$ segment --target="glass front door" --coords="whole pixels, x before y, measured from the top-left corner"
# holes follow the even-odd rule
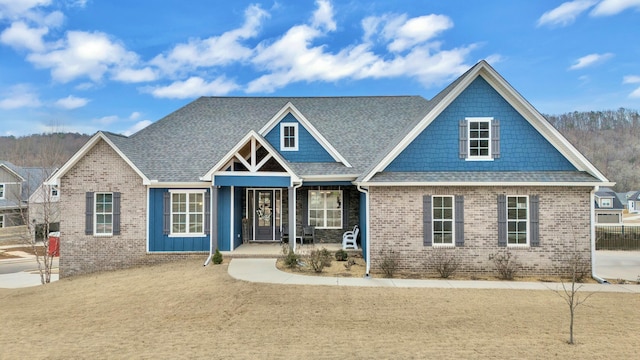
[[[274,241],[279,240],[280,214],[281,200],[281,189],[248,189],[248,199],[250,199],[250,204],[249,208],[253,217],[253,240],[260,241]]]

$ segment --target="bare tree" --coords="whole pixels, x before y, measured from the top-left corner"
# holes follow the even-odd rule
[[[60,217],[58,204],[59,190],[56,186],[45,185],[45,181],[54,173],[64,160],[62,152],[62,138],[55,136],[41,138],[44,143],[39,144],[41,149],[36,163],[28,167],[23,165],[23,176],[25,180],[21,190],[19,212],[21,219],[27,230],[22,237],[22,241],[33,249],[38,267],[42,284],[50,283],[55,255],[57,255],[52,248],[49,237],[53,224],[59,223]]]
[[[562,291],[559,290],[555,290],[556,294],[563,298],[568,306],[570,315],[569,336],[568,344],[574,345],[574,324],[576,309],[581,305],[585,303],[587,299],[593,295],[593,293],[583,294],[580,290],[584,285],[578,282],[584,276],[585,260],[578,250],[577,241],[574,230],[572,231],[573,237],[573,250],[566,261],[568,262],[568,269],[571,276],[571,282],[570,286],[562,282]]]

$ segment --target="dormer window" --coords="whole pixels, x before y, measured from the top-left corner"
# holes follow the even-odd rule
[[[53,198],[57,198],[59,195],[59,190],[57,185],[53,185],[52,187],[51,185],[51,197]]]
[[[612,199],[608,198],[602,198],[600,202],[600,207],[605,208],[612,208]]]
[[[298,151],[298,123],[280,123],[280,151]]]
[[[500,140],[499,121],[491,117],[468,117],[460,121],[460,129],[459,133],[460,147],[460,158],[469,161],[490,161],[500,157]]]

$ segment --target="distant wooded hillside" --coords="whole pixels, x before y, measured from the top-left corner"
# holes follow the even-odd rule
[[[575,112],[558,115],[545,115],[548,120],[580,151],[602,172],[611,180],[617,183],[615,190],[620,191],[640,190],[640,115],[638,111],[621,108],[617,110],[581,112]],[[49,134],[33,135],[19,138],[11,137],[0,137],[0,160],[7,160],[19,166],[52,166],[59,167],[77,151],[90,137],[89,135],[72,133]],[[52,164],[49,155],[53,150],[61,155],[55,157],[56,163]]]
[[[22,167],[34,166],[53,167],[59,167],[87,142],[90,136],[85,134],[71,133],[55,133],[51,134],[40,134],[21,137],[0,137],[0,160],[6,160]]]
[[[640,189],[640,115],[637,110],[632,110],[621,108],[617,110],[601,111],[575,112],[558,115],[546,115],[547,119],[610,180],[617,183],[614,189],[620,192]]]

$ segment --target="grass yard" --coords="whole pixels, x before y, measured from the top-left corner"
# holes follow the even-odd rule
[[[187,358],[294,359],[379,359],[444,358],[613,359],[636,358],[640,339],[640,295],[605,293],[594,294],[577,312],[574,346],[567,344],[569,313],[563,299],[549,291],[365,288],[255,284],[234,280],[227,273],[227,265],[201,267],[201,261],[186,261],[133,269],[61,280],[46,286],[22,289],[0,289],[0,359],[150,358],[173,359]]]

